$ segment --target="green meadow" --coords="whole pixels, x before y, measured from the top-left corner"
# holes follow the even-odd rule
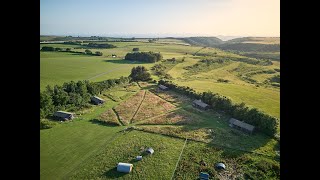
[[[155,64],[134,62],[123,60],[126,53],[131,52],[133,47],[137,47],[142,51],[148,51],[159,52],[163,55],[164,59],[177,58],[185,58],[185,62],[176,64],[168,73],[172,76],[175,83],[191,87],[198,91],[211,91],[219,93],[228,97],[237,102],[245,102],[248,106],[257,108],[269,114],[278,118],[280,117],[280,93],[279,88],[268,86],[263,86],[250,83],[241,78],[241,73],[251,72],[253,66],[259,69],[269,69],[280,68],[280,61],[272,61],[274,65],[268,66],[251,65],[243,62],[233,62],[225,66],[205,72],[198,72],[190,76],[186,75],[188,72],[185,67],[194,65],[203,58],[211,57],[230,58],[243,57],[243,56],[215,48],[205,48],[197,46],[189,46],[178,44],[184,42],[180,40],[168,39],[161,39],[155,43],[150,43],[146,41],[134,42],[107,42],[116,46],[118,48],[106,49],[90,49],[92,52],[99,51],[103,52],[103,56],[91,56],[87,55],[62,52],[40,52],[40,90],[42,90],[48,85],[61,85],[65,82],[73,80],[75,81],[80,80],[101,81],[111,78],[117,78],[121,76],[128,76],[132,67],[142,65],[150,68]],[[260,83],[276,74],[262,74],[253,74],[250,78]],[[40,48],[44,46],[48,46],[66,48],[76,48],[80,45],[52,44],[40,44]],[[235,71],[234,68],[239,68],[240,64],[245,64],[246,70],[239,72]],[[229,83],[220,83],[216,81],[220,78],[229,80]],[[74,49],[72,50],[84,52],[85,49]],[[116,58],[111,57],[112,54],[117,54]],[[156,76],[153,76],[154,79],[160,79]],[[267,38],[267,42],[272,41]]]
[[[191,100],[171,91],[154,94],[154,84],[141,84],[142,88],[150,94],[140,102],[144,104],[149,103],[152,109],[146,112],[144,105],[137,109],[140,103],[129,103],[136,93],[142,90],[135,85],[128,91],[126,87],[118,86],[106,91],[100,96],[108,101],[100,106],[95,106],[75,112],[77,117],[72,121],[66,122],[60,122],[52,128],[40,131],[40,179],[172,179],[196,179],[201,171],[209,172],[211,176],[222,179],[230,177],[238,177],[255,179],[259,177],[270,179],[279,179],[279,164],[275,150],[279,150],[277,141],[258,132],[251,136],[229,127],[227,121],[230,117],[218,113],[213,110],[204,112],[194,109],[191,105]],[[127,108],[137,110],[136,114],[143,113],[137,122],[149,121],[148,112],[164,112],[157,107],[152,107],[150,103],[158,97],[175,107],[164,114],[175,113],[184,115],[191,123],[177,125],[173,124],[155,124],[151,125],[135,123],[124,126],[109,126],[94,121],[103,113],[124,103],[128,102]],[[128,174],[116,172],[116,166],[120,162],[133,163],[133,171]],[[226,171],[219,171],[214,168],[216,162],[224,162],[227,166]],[[144,150],[151,146],[156,152],[151,155],[145,155]],[[143,155],[143,161],[135,161],[135,156]],[[133,126],[135,130],[123,131],[126,127]],[[202,160],[208,164],[204,167],[198,164]],[[184,146],[186,136],[188,139],[186,145]],[[175,103],[171,104],[172,99]]]

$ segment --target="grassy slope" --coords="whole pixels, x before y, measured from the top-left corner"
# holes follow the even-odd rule
[[[210,81],[206,81],[202,80],[200,81],[194,80],[196,81],[183,82],[179,82],[180,85],[188,86],[193,88],[199,91],[205,91],[210,90],[224,95],[230,97],[233,101],[238,102],[245,102],[249,106],[256,107],[269,114],[279,118],[280,116],[280,100],[279,102],[280,95],[279,91],[271,89],[260,88],[258,87],[246,85],[228,84],[221,83],[217,83]]]
[[[185,63],[181,63],[177,65],[168,72],[171,76],[175,78],[174,82],[180,85],[188,86],[193,88],[196,90],[201,92],[210,90],[224,95],[230,98],[236,102],[244,102],[248,105],[252,107],[256,107],[265,112],[278,118],[280,117],[280,93],[278,89],[271,88],[257,87],[251,84],[246,83],[237,77],[234,73],[230,72],[230,70],[236,68],[239,64],[239,62],[236,62],[224,67],[213,70],[208,72],[200,73],[190,77],[186,81],[182,74],[187,71],[183,67],[189,66],[196,63],[198,61],[191,57],[190,58],[186,58]],[[216,80],[220,78],[227,79],[231,81],[231,83],[218,83]],[[274,65],[267,68],[270,69],[279,67],[279,62],[274,62]],[[261,77],[259,80],[262,81]]]

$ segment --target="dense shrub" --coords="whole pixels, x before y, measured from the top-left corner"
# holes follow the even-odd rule
[[[82,41],[68,41],[64,42],[64,44],[77,45],[81,45]]]
[[[217,81],[217,82],[228,83],[230,81],[228,80],[227,80],[219,78]]]
[[[95,55],[100,56],[104,55],[103,54],[102,52],[98,51],[97,52],[96,50]]]
[[[111,44],[106,43],[102,44],[92,43],[90,43],[86,45],[86,47],[95,48],[107,48],[107,49],[111,48],[115,48],[117,47]]]
[[[131,74],[128,76],[134,81],[147,81],[151,80],[151,75],[148,71],[144,66],[136,66],[138,67],[133,67],[131,71]]]
[[[136,52],[134,53],[127,53],[125,57],[126,60],[140,61],[147,62],[151,62],[153,63],[161,60],[162,59],[162,55],[160,53],[148,52]]]
[[[41,51],[55,51],[55,49],[56,48],[52,47],[45,46],[41,48]]]
[[[133,51],[139,51],[139,48],[133,48],[132,52]]]
[[[85,52],[85,54],[89,54],[89,55],[93,54],[91,50],[86,49]]]

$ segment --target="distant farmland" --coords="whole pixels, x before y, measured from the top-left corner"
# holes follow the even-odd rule
[[[167,73],[173,77],[172,81],[181,85],[186,85],[191,87],[198,91],[211,91],[219,93],[231,98],[236,102],[243,102],[252,107],[256,107],[273,116],[280,117],[280,92],[278,87],[263,83],[273,76],[280,74],[280,71],[273,74],[260,74],[247,76],[243,73],[255,73],[248,68],[244,71],[238,72],[236,69],[243,64],[248,64],[244,62],[231,61],[231,64],[215,69],[203,71],[195,71],[192,76],[186,76],[192,69],[186,70],[186,66],[193,66],[202,59],[207,58],[222,58],[226,59],[231,58],[245,57],[246,53],[242,55],[224,51],[216,48],[205,48],[198,46],[188,46],[177,44],[183,42],[182,40],[166,39],[161,39],[150,44],[146,39],[139,42],[107,42],[118,47],[111,49],[90,49],[94,52],[99,51],[103,52],[103,56],[76,55],[71,53],[59,52],[40,52],[40,90],[44,90],[47,85],[63,84],[63,82],[71,80],[83,80],[88,79],[91,81],[101,81],[110,78],[116,78],[122,76],[128,76],[132,67],[142,65],[150,69],[155,64],[126,61],[123,59],[127,52],[131,52],[134,47],[138,48],[142,51],[147,51],[160,52],[164,59],[176,58],[177,60],[184,58],[184,62],[171,65]],[[76,45],[54,44],[41,44],[40,47],[46,46],[59,47],[68,47],[76,51],[84,52],[85,49],[73,49],[79,47]],[[250,65],[258,68],[269,69],[280,69],[280,61],[272,61],[273,65],[268,66]],[[263,42],[261,39],[242,39],[241,43],[249,40]],[[227,83],[221,83],[216,81],[219,79],[225,79],[230,81]],[[278,42],[273,39],[267,39],[266,42]],[[156,75],[152,73],[154,79],[160,79]],[[112,54],[117,54],[116,58],[111,57]]]

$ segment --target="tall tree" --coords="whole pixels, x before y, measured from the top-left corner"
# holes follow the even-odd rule
[[[131,74],[128,76],[134,81],[146,81],[151,80],[151,75],[148,71],[144,66],[136,66],[138,67],[133,67],[131,71]]]

